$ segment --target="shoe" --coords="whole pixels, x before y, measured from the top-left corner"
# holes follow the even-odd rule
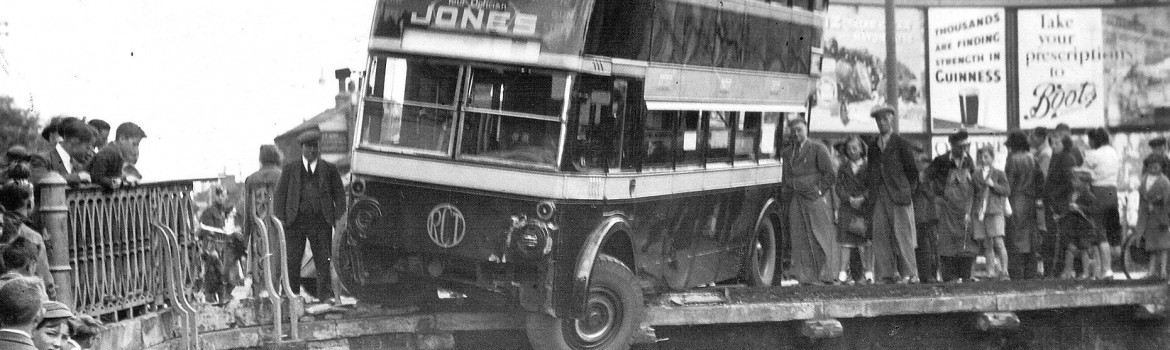
[[[918,276],[913,276],[909,278],[909,284],[920,284],[921,282]]]
[[[844,284],[850,286],[852,286],[858,283],[856,281],[852,279],[847,279],[849,280],[844,281]]]

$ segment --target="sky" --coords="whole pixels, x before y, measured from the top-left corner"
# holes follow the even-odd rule
[[[115,127],[122,122],[135,122],[149,135],[142,143],[139,165],[145,180],[213,177],[219,174],[246,175],[258,168],[258,145],[273,143],[273,138],[334,105],[337,84],[332,71],[341,68],[362,70],[375,0],[314,1],[226,0],[180,1],[112,0],[0,0],[0,50],[5,70],[0,70],[0,95],[12,96],[19,107],[36,109],[45,124],[50,116],[63,115],[103,119]]]

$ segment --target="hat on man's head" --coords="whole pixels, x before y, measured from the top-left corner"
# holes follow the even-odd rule
[[[297,138],[298,142],[301,144],[311,143],[315,143],[319,141],[321,137],[321,135],[319,131],[315,129],[310,129],[300,133]]]
[[[43,319],[70,318],[74,316],[74,315],[65,304],[55,301],[45,301],[42,305],[44,312]]]
[[[20,145],[12,145],[6,152],[6,158],[9,162],[20,161],[31,161],[31,153],[24,147]]]
[[[884,104],[874,106],[871,110],[870,115],[873,119],[884,113],[896,114],[895,110],[892,106]]]
[[[958,144],[963,144],[968,142],[969,134],[965,129],[960,129],[959,131],[953,134],[948,137],[948,141],[953,145]]]
[[[1166,146],[1167,142],[1166,138],[1162,137],[1158,137],[1148,141],[1148,146],[1151,147],[1157,147]]]

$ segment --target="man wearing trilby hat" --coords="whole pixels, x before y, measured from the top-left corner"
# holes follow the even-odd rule
[[[879,105],[872,109],[870,116],[876,120],[880,134],[876,140],[868,146],[868,170],[867,180],[874,199],[874,207],[872,217],[872,230],[875,260],[875,273],[877,278],[886,282],[911,283],[918,283],[919,279],[915,255],[916,233],[912,199],[912,193],[918,182],[918,171],[911,144],[893,130],[893,120],[896,116],[895,110],[887,105]]]
[[[330,263],[333,224],[340,218],[345,209],[345,194],[339,173],[334,165],[321,159],[318,143],[321,135],[317,129],[310,129],[301,133],[297,138],[302,148],[302,157],[297,161],[290,162],[283,167],[273,203],[274,215],[281,220],[285,226],[288,252],[288,269],[290,284],[294,292],[299,291],[299,280],[301,263],[306,240],[309,241],[317,274],[316,285],[317,296],[324,301],[330,296],[329,288],[331,284]]]

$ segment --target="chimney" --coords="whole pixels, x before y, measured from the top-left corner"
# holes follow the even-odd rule
[[[347,108],[350,106],[351,92],[346,87],[347,80],[351,75],[351,70],[347,68],[335,70],[335,77],[338,82],[338,93],[335,97],[335,109],[341,109]]]

